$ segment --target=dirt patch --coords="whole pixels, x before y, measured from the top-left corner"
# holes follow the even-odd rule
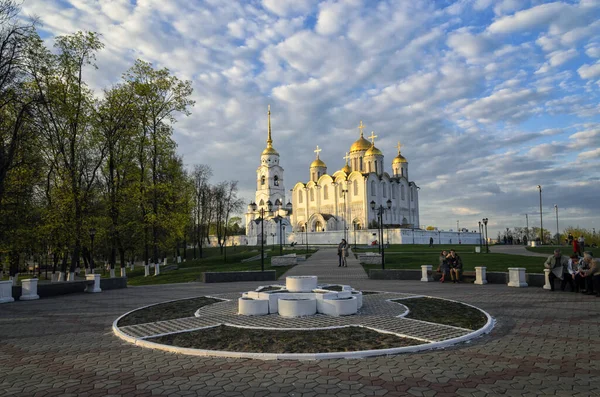
[[[257,291],[260,292],[277,291],[284,289],[282,287],[274,286],[267,286],[262,288],[261,289]]]
[[[342,286],[338,285],[329,285],[331,286],[327,286],[320,288],[324,290],[335,291],[342,291]]]
[[[482,328],[487,322],[487,317],[479,310],[458,302],[453,302],[441,299],[431,298],[416,298],[412,299],[401,299],[393,301],[409,307],[410,313],[405,317],[420,320],[474,330]]]
[[[307,353],[330,352],[344,352],[377,349],[395,348],[423,344],[422,341],[381,333],[360,327],[349,327],[336,329],[309,331],[291,331],[242,329],[233,327],[219,326],[213,328],[175,334],[148,339],[149,341],[164,344],[187,348],[245,352],[270,353]]]
[[[164,303],[137,310],[119,320],[117,325],[120,327],[140,324],[159,321],[170,320],[179,318],[190,317],[194,315],[195,311],[201,307],[223,301],[218,299],[203,297],[187,299]]]

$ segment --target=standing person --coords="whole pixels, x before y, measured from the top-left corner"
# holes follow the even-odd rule
[[[446,258],[449,266],[451,279],[452,279],[454,283],[460,283],[463,265],[462,260],[455,250],[451,248],[450,253]]]
[[[339,244],[342,244],[341,253],[340,258],[341,256],[341,266],[343,267],[347,267],[347,257],[349,256],[348,249],[348,244],[347,244],[345,239],[342,239],[342,242]]]
[[[568,274],[568,270],[569,258],[565,256],[561,255],[560,249],[555,249],[554,254],[548,257],[544,264],[545,268],[550,269],[549,278],[550,286],[552,291],[554,291],[554,282],[557,277],[562,281],[561,284],[561,289],[564,290],[566,282],[564,277],[565,273]],[[573,282],[569,274],[569,277],[571,288],[573,288]]]
[[[578,255],[579,253],[578,241],[577,239],[573,239],[572,238],[571,243],[573,247],[573,253]]]
[[[433,237],[430,237],[429,242],[429,247],[433,247]]]
[[[439,259],[439,263],[438,270],[441,274],[440,282],[443,283],[445,282],[445,278],[449,272],[449,268],[448,263],[446,258],[447,256],[447,251],[443,250],[440,254]]]
[[[580,256],[584,256],[585,246],[585,240],[583,236],[584,235],[580,235],[578,239],[578,243],[579,253]]]
[[[342,240],[338,245],[337,251],[338,259],[338,267],[341,267],[342,265],[342,251],[343,245],[345,241],[343,238]]]
[[[569,232],[567,237],[567,241],[568,245],[572,245],[574,238],[571,232]]]

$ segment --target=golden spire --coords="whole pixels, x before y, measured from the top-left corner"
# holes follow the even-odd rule
[[[270,116],[271,114],[270,109],[270,105],[268,105],[268,135],[267,144],[267,148],[271,148],[272,147],[271,128],[271,123]]]
[[[402,145],[401,145],[400,141],[398,141],[397,146],[396,146],[398,150],[398,155],[402,154],[401,153],[401,149]]]
[[[363,135],[363,130],[365,127],[363,124],[362,120],[361,119],[360,123],[359,127],[358,127],[360,131],[360,136],[362,139]]]

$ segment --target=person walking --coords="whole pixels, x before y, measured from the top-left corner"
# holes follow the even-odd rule
[[[580,235],[578,239],[578,242],[579,256],[584,256],[585,248],[585,240],[583,236],[584,235]]]
[[[338,245],[337,249],[338,261],[338,267],[341,267],[342,265],[342,251],[343,245],[345,241],[343,238],[342,240]]]
[[[433,237],[430,237],[429,242],[429,247],[433,247],[434,246],[433,244],[434,242]]]
[[[349,256],[348,249],[349,248],[347,243],[345,239],[342,239],[342,243],[341,253],[340,258],[341,256],[341,267],[347,267],[347,257]]]

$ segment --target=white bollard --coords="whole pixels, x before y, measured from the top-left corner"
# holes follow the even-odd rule
[[[85,292],[92,293],[98,293],[102,291],[100,287],[100,274],[95,274],[91,275],[86,275],[86,280],[90,281],[91,280],[95,282],[91,285],[86,286]]]
[[[475,284],[482,285],[487,284],[486,267],[475,267],[476,275],[476,279],[474,283]]]
[[[60,282],[64,282],[65,280],[65,273],[61,271],[58,274],[58,276],[57,281]]]
[[[430,275],[432,271],[432,265],[423,265],[421,266],[422,270],[422,277],[420,281],[425,282],[431,282],[433,281],[433,277]]]
[[[112,268],[110,270],[110,278],[115,278],[115,270],[116,269]]]
[[[155,272],[154,276],[156,276],[160,275],[160,263],[156,263],[155,266]]]
[[[39,295],[37,293],[38,278],[34,278],[32,279],[25,279],[21,281],[22,288],[22,292],[21,296],[18,300],[34,300],[39,299]]]
[[[3,303],[14,302],[14,298],[12,296],[12,290],[13,284],[11,280],[7,280],[9,281],[0,281],[0,303]]]
[[[552,289],[551,286],[549,278],[549,275],[551,270],[549,269],[544,269],[545,283],[543,287],[543,289],[549,290]]]
[[[167,258],[164,258],[163,265],[164,266],[166,267],[167,265]]]
[[[145,271],[145,272],[144,276],[147,277],[150,275],[149,272],[149,265],[147,264],[144,265]]]
[[[71,282],[74,281],[75,281],[75,272],[70,272],[68,273],[68,277],[67,281]]]
[[[126,267],[121,267],[121,277],[126,277]]]
[[[526,270],[525,268],[508,268],[509,272],[509,281],[508,286],[513,287],[527,287],[528,285],[526,282],[526,278],[525,274]]]
[[[181,263],[182,259],[181,260],[181,256],[178,256],[177,259],[177,263]]]
[[[58,282],[59,275],[60,274],[55,272],[51,274],[51,282]]]

